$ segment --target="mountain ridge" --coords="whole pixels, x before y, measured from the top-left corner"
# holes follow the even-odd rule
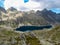
[[[14,9],[14,10],[18,10],[15,8],[14,7],[11,7],[6,10],[6,9],[0,6],[0,11],[1,9],[4,9],[6,12],[7,10],[11,10],[12,11]],[[56,12],[53,12],[52,10],[49,10],[45,8],[42,10],[41,11],[44,11],[45,10],[45,11],[51,11],[51,12],[56,13]],[[60,14],[60,13],[57,13],[57,14]],[[26,12],[28,12],[27,10]],[[21,11],[24,12],[24,11]],[[37,10],[38,11],[38,10]],[[40,10],[39,10],[40,11]]]
[[[12,7],[10,8],[8,10],[6,10],[7,13],[4,13],[4,12],[0,13],[2,15],[0,16],[0,22],[3,21],[4,26],[6,24],[6,25],[10,25],[11,26],[12,25],[13,27],[18,25],[26,25],[27,26],[27,25],[37,25],[38,26],[38,25],[50,25],[50,24],[55,25],[55,24],[60,24],[60,20],[59,19],[60,19],[60,14],[58,14],[50,10],[44,9],[42,11],[37,10],[37,11],[31,10],[30,11],[26,12],[25,11],[18,11],[18,10],[16,10],[15,8]],[[6,23],[8,23],[8,24],[6,24]],[[7,22],[5,23],[5,22]],[[9,23],[8,23],[9,22]]]

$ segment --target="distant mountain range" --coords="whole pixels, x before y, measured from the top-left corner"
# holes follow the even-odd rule
[[[18,10],[12,7],[6,10],[4,8],[0,7],[0,22],[4,22],[3,23],[4,24],[9,23],[11,26],[11,24],[18,25],[43,25],[56,24],[60,24],[60,14],[54,12],[50,10],[44,9],[41,11],[37,10],[37,11],[32,10],[28,11],[16,11]],[[0,23],[0,24],[1,24],[1,23]]]

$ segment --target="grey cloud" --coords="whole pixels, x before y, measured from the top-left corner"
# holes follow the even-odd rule
[[[40,8],[45,8],[49,9],[54,8],[60,8],[60,0],[32,0],[39,3],[43,6]]]

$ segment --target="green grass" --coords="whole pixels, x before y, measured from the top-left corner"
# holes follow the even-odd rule
[[[26,43],[32,45],[41,45],[39,40],[35,37],[33,36],[34,37],[26,36]]]

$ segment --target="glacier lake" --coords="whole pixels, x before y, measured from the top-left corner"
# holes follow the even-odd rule
[[[51,25],[48,25],[44,26],[21,26],[18,28],[16,28],[16,31],[28,31],[39,30],[52,28],[52,26]]]

